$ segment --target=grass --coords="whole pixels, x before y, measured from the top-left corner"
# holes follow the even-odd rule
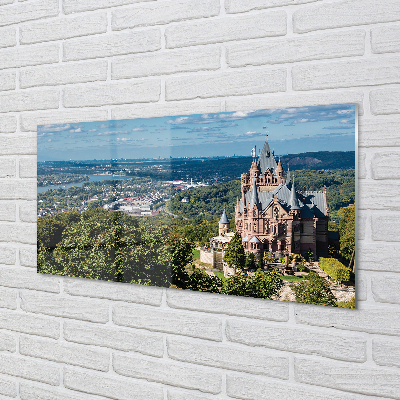
[[[200,259],[200,254],[199,250],[195,249],[193,251],[193,258],[196,259]]]
[[[214,274],[220,279],[224,281],[225,280],[227,279],[224,277],[224,273],[221,271],[214,271]]]

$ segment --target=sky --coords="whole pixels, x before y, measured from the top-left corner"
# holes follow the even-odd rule
[[[38,161],[96,160],[124,158],[128,159],[157,158],[235,156],[250,156],[253,148],[257,145],[257,153],[267,139],[275,155],[293,154],[318,151],[355,151],[355,104],[341,104],[279,109],[273,109],[216,113],[147,118],[46,125],[39,125],[37,129],[38,151]]]

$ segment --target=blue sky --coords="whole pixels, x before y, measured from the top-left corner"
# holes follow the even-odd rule
[[[181,157],[242,156],[250,156],[251,150],[256,144],[259,150],[265,142],[267,125],[268,141],[276,155],[293,154],[310,151],[355,151],[355,104],[342,104],[280,109],[274,109],[160,117],[156,118],[41,125],[37,127],[38,145],[38,161],[53,161],[128,158],[126,159]]]

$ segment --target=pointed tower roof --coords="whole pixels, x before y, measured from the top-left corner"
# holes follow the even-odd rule
[[[290,202],[291,210],[300,210],[300,207],[296,192],[295,187],[294,176],[292,180],[292,185],[290,198]]]
[[[274,175],[277,167],[277,164],[275,159],[272,153],[269,145],[267,139],[266,139],[265,143],[261,152],[258,159],[257,164],[259,167],[262,173],[264,173],[268,167],[271,171],[272,171]]]
[[[290,170],[289,165],[288,163],[288,168],[286,180],[286,185],[289,185],[291,177],[290,176]]]
[[[219,223],[225,224],[229,224],[229,219],[228,221],[227,215],[225,210],[225,208],[223,212],[220,220]]]
[[[253,186],[251,194],[251,196],[249,204],[249,208],[252,208],[255,204],[257,208],[260,209],[260,203],[258,197],[256,182],[256,181],[255,177],[253,181]]]

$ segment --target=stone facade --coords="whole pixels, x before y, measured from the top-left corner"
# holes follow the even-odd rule
[[[326,197],[326,186],[323,191],[309,192],[300,192],[296,190],[294,176],[291,180],[289,169],[285,180],[281,162],[276,163],[275,157],[266,140],[258,159],[254,158],[249,172],[241,175],[241,198],[237,200],[235,211],[236,230],[240,233],[245,251],[250,251],[256,253],[271,252],[279,255],[297,253],[305,253],[310,249],[316,255],[323,255],[327,253],[328,247],[328,228],[329,212]]]

